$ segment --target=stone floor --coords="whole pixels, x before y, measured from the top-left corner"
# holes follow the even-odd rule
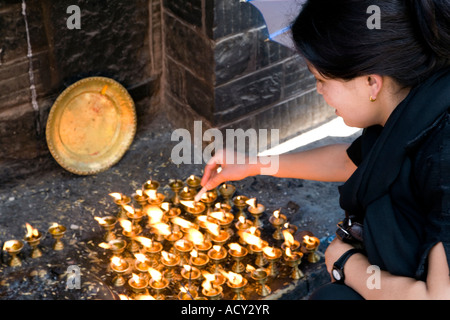
[[[23,239],[26,231],[25,223],[29,223],[43,233],[41,244],[42,258],[30,259],[31,250],[26,242],[20,255],[22,266],[13,268],[8,266],[9,256],[3,249],[0,256],[0,299],[31,299],[35,300],[52,299],[115,299],[119,291],[111,286],[112,273],[107,269],[110,253],[97,246],[102,241],[103,231],[94,217],[115,214],[118,209],[108,194],[115,191],[131,196],[148,178],[161,182],[161,191],[169,195],[171,191],[166,185],[169,180],[175,178],[185,179],[192,174],[202,176],[203,165],[175,165],[170,159],[171,150],[176,143],[169,140],[173,129],[161,114],[151,125],[151,130],[139,132],[130,148],[120,162],[105,172],[90,176],[76,176],[64,170],[55,163],[54,169],[17,181],[10,182],[0,186],[0,245],[11,239]],[[299,231],[309,231],[322,240],[320,251],[322,258],[318,264],[302,263],[301,267],[306,277],[300,280],[278,283],[269,299],[303,299],[317,286],[328,281],[323,259],[323,252],[329,238],[334,235],[335,225],[343,215],[338,205],[337,184],[258,176],[233,183],[239,194],[257,198],[259,202],[266,206],[266,212],[262,218],[265,222],[273,211],[280,208],[290,222],[298,226]],[[62,251],[52,251],[53,240],[46,230],[54,221],[68,227],[63,239],[65,247]],[[67,288],[68,266],[78,266],[81,273],[81,290],[71,290]],[[338,141],[351,141],[354,137],[341,139],[333,138],[322,140],[316,144]]]

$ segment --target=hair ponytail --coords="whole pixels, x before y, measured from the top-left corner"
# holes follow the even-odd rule
[[[448,0],[407,0],[411,3],[413,10],[413,17],[415,17],[416,26],[425,44],[438,59],[450,60],[450,5]]]
[[[325,77],[348,80],[363,75],[378,74],[392,77],[402,87],[411,87],[420,83],[440,69],[450,65],[450,0],[308,0],[291,28],[294,41],[299,52]],[[374,4],[380,8],[381,27],[373,29],[367,27],[367,8]]]

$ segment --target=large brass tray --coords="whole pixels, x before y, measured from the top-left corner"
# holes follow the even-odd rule
[[[68,87],[57,99],[51,109],[47,123],[46,130],[47,143],[50,151],[55,160],[65,169],[75,174],[82,175],[91,175],[107,170],[121,159],[132,143],[136,132],[136,113],[133,99],[122,85],[112,79],[101,77],[89,77],[81,80]]]

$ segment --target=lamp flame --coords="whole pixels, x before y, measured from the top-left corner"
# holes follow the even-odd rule
[[[156,229],[156,230],[158,234],[167,236],[171,234],[170,226],[168,224],[160,222],[157,223],[152,226]]]
[[[242,283],[243,279],[242,275],[235,273],[231,271],[228,272],[228,273],[222,270],[219,271],[228,279],[230,283],[234,285],[238,285]]]
[[[173,254],[165,251],[162,251],[161,254],[164,260],[169,261],[170,261],[176,258],[177,257]]]
[[[191,256],[195,258],[199,257],[198,256],[198,253],[196,249],[193,249],[190,253]]]
[[[157,198],[157,190],[153,189],[148,189],[144,191],[151,201],[152,200],[156,200]]]
[[[314,245],[316,242],[314,238],[315,237],[311,237],[307,235],[306,234],[303,238],[304,242],[309,245]]]
[[[134,273],[132,273],[132,278],[133,282],[137,284],[140,283],[140,279],[138,275]]]
[[[39,237],[39,231],[31,226],[29,223],[26,223],[26,226],[27,232],[25,237],[28,238],[30,238],[35,237],[35,238]]]
[[[191,200],[181,200],[180,203],[185,206],[189,208],[195,209],[193,208],[197,207],[195,205],[195,201]]]
[[[137,254],[134,254],[136,258],[139,262],[144,263],[148,260],[146,256],[145,255],[140,253],[135,253]]]
[[[286,252],[286,256],[291,257],[292,257],[292,255],[290,247],[286,247],[285,254]]]
[[[271,257],[275,257],[275,252],[274,248],[270,247],[271,246],[267,246],[263,248],[263,251],[267,256]]]
[[[108,195],[114,198],[114,200],[119,201],[122,199],[122,194],[120,193],[111,193]]]
[[[126,232],[130,233],[132,230],[132,222],[128,220],[124,219],[121,219],[120,222],[120,224],[124,230]]]
[[[280,216],[280,210],[276,210],[273,212],[273,215],[277,220]]]
[[[222,211],[213,211],[215,212],[211,212],[210,215],[213,218],[220,221],[221,222],[223,222],[225,219],[225,213]]]
[[[187,232],[186,238],[191,241],[196,245],[201,245],[204,241],[204,236],[201,232],[196,229],[192,228],[189,228]]]
[[[145,210],[145,212],[147,215],[149,219],[148,222],[150,225],[155,224],[162,221],[162,220],[164,213],[159,207],[155,206],[147,206]]]
[[[162,277],[162,276],[161,272],[151,267],[148,269],[148,273],[149,272],[152,279],[156,282],[157,282],[161,281]]]
[[[94,217],[95,220],[101,225],[106,225],[106,222],[103,218],[99,217]]]
[[[128,205],[122,205],[122,206],[129,214],[134,215],[135,211],[133,207]]]
[[[195,225],[191,222],[182,218],[178,217],[173,217],[171,221],[175,224],[183,228],[189,229],[190,228],[194,228]]]
[[[141,236],[139,236],[134,239],[141,243],[144,247],[149,248],[151,248],[153,244],[153,241],[151,239]]]
[[[294,238],[292,234],[288,231],[287,230],[283,230],[282,232],[285,239],[285,242],[287,246],[293,246],[294,244]]]
[[[98,245],[98,246],[104,249],[110,249],[111,247],[111,245],[107,243],[103,242]]]
[[[237,253],[241,253],[242,251],[242,247],[237,243],[230,243],[229,245],[230,249],[237,252]]]
[[[118,267],[120,267],[122,265],[123,261],[120,257],[114,256],[113,256],[111,260],[112,264]]]
[[[246,204],[248,204],[250,207],[254,208],[258,205],[257,204],[256,198],[252,198],[248,200],[247,199]]]
[[[261,238],[251,233],[247,232],[242,232],[240,235],[241,237],[247,244],[254,245],[258,248],[262,248],[263,244],[263,242]]]
[[[254,268],[254,267],[249,264],[247,264],[246,268],[246,272],[251,272],[257,269]]]

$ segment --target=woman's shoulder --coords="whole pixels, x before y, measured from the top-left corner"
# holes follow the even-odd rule
[[[450,109],[443,114],[429,127],[425,130],[415,139],[408,144],[407,149],[408,154],[412,162],[413,177],[417,194],[427,201],[433,203],[437,200],[436,197],[442,198],[444,189],[450,189]]]

